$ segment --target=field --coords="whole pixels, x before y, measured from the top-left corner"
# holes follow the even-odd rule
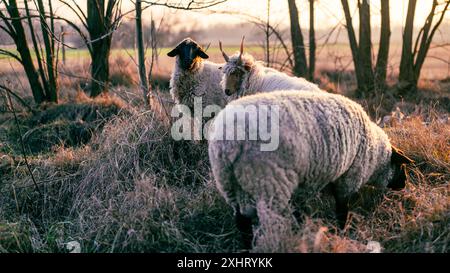
[[[91,99],[84,94],[89,78],[88,52],[68,50],[66,64],[61,66],[60,84],[62,101],[61,105],[44,105],[38,114],[31,116],[17,104],[18,124],[0,96],[0,252],[69,252],[79,245],[82,252],[240,252],[239,235],[234,223],[232,211],[217,191],[211,175],[206,146],[203,142],[177,142],[172,139],[163,111],[148,111],[142,104],[135,65],[129,56],[134,56],[134,51],[114,50],[111,56],[111,96]],[[394,144],[415,160],[415,165],[408,169],[409,179],[406,189],[400,192],[380,192],[368,187],[352,199],[349,223],[342,232],[336,227],[333,211],[334,204],[328,192],[323,192],[311,201],[301,205],[302,219],[260,224],[268,229],[256,241],[255,252],[369,252],[372,242],[379,242],[383,252],[429,252],[448,253],[450,249],[450,76],[448,67],[431,58],[426,64],[419,93],[399,98],[390,93],[359,101],[376,121],[382,125]],[[335,44],[322,50],[319,57],[317,79],[323,89],[351,97],[355,84],[347,48]],[[159,61],[156,65],[154,83],[163,102],[153,109],[169,109],[172,105],[167,91],[169,74],[173,64],[166,48],[161,50]],[[0,80],[31,101],[24,74],[11,60],[1,59]],[[221,61],[219,50],[213,46],[209,51],[212,61]],[[262,50],[255,45],[247,50],[261,58]],[[24,158],[21,146],[21,137],[28,157]],[[226,52],[233,53],[238,47],[227,47]],[[391,81],[396,73],[391,70]],[[443,54],[438,50],[431,54]]]

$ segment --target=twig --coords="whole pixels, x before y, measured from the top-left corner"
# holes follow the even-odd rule
[[[10,105],[11,103],[11,108],[13,112],[15,122],[19,135],[19,139],[22,155],[24,158],[25,164],[30,175],[36,190],[39,194],[42,199],[43,195],[37,183],[30,166],[27,157],[25,149],[25,146],[22,138],[22,134],[20,129],[20,125],[12,102],[11,97],[9,92],[6,92]]]
[[[2,85],[0,85],[0,89],[2,89],[8,94],[10,94],[14,96],[21,105],[28,109],[31,113],[35,113],[34,109],[28,104],[19,96],[13,92],[13,91],[6,87]]]

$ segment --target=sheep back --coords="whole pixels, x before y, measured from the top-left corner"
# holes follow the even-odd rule
[[[388,138],[384,132],[371,121],[360,105],[340,95],[313,92],[281,91],[280,92],[262,93],[242,98],[231,103],[216,117],[211,134],[212,138],[209,144],[209,155],[213,174],[218,188],[229,204],[240,209],[244,215],[254,208],[256,200],[262,200],[279,210],[286,208],[295,189],[302,188],[300,192],[317,193],[329,183],[339,183],[342,190],[348,194],[355,192],[376,173],[383,176],[390,159],[391,149]],[[277,150],[269,152],[260,152],[261,141],[220,140],[224,118],[228,112],[232,113],[232,107],[237,105],[246,106],[277,105],[279,109],[279,117],[268,118],[279,118],[279,146]],[[246,123],[245,132],[256,128],[249,128],[250,124]]]

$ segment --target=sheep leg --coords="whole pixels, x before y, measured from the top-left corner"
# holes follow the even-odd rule
[[[340,228],[344,230],[348,215],[348,208],[349,198],[339,190],[339,186],[335,184],[332,185],[333,193],[336,203],[336,216],[338,224]]]
[[[244,249],[251,249],[253,238],[252,218],[244,215],[241,213],[239,209],[235,209],[235,217],[236,225],[241,234],[241,238],[242,244]]]

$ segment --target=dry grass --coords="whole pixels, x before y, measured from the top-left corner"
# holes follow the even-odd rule
[[[0,210],[0,252],[64,252],[66,242],[79,241],[84,252],[223,252],[238,251],[238,233],[234,225],[231,210],[217,192],[211,179],[205,143],[174,142],[168,133],[168,127],[148,111],[115,118],[88,146],[77,148],[61,148],[52,155],[33,157],[32,164],[35,175],[45,196],[41,197],[34,191],[29,176],[20,160],[5,182],[0,183],[0,201],[3,205]],[[448,252],[450,239],[448,134],[449,124],[441,124],[437,119],[426,125],[418,116],[386,130],[395,144],[416,160],[416,166],[410,169],[410,182],[403,192],[388,192],[384,195],[367,188],[353,200],[349,224],[343,232],[336,229],[332,211],[333,205],[326,193],[301,207],[304,216],[301,222],[274,217],[261,217],[261,225],[266,228],[259,231],[254,252],[365,252],[369,241],[379,241],[384,252]]]
[[[46,106],[43,113],[27,121],[34,126],[60,125],[68,129],[60,120],[96,125],[102,120],[103,130],[96,126],[94,138],[73,147],[59,142],[45,153],[39,152],[28,158],[43,196],[37,193],[14,141],[17,137],[7,138],[13,127],[2,121],[0,129],[0,252],[67,252],[66,243],[73,241],[79,242],[83,252],[239,252],[239,235],[233,221],[232,211],[215,189],[211,176],[205,142],[176,142],[171,138],[166,111],[170,112],[169,104],[162,108],[167,98],[151,100],[152,111],[145,111],[130,105],[132,99],[140,100],[140,90],[127,88],[120,94],[129,104],[116,97],[101,97],[93,101],[80,92],[67,95],[65,106]],[[409,171],[409,182],[406,189],[400,192],[380,192],[368,187],[353,198],[349,222],[345,230],[339,231],[335,226],[333,198],[326,191],[310,201],[297,204],[303,214],[299,222],[294,219],[283,219],[275,215],[261,219],[262,229],[258,230],[254,252],[366,252],[368,243],[372,241],[380,242],[383,252],[450,252],[450,230],[450,126],[445,90],[421,92],[417,97],[400,102],[392,95],[377,96],[360,101],[373,118],[379,120],[398,108],[408,116],[398,120],[385,129],[394,143],[417,162]],[[329,73],[320,80],[336,93],[343,93],[353,84],[351,79]],[[136,75],[130,62],[111,68],[131,77]],[[61,85],[71,91],[80,89],[80,83],[73,80],[63,81]],[[426,82],[421,87],[435,88],[434,83]],[[123,87],[116,87],[112,93],[120,93]],[[271,215],[271,210],[264,207],[261,211]],[[30,129],[29,125],[24,126],[24,132]],[[27,116],[20,116],[24,122]]]
[[[21,124],[21,130],[22,136],[19,136],[19,132],[15,126],[9,126],[9,130],[5,130],[6,135],[9,135],[13,149],[21,153],[17,138],[22,137],[27,151],[34,154],[51,151],[57,146],[64,146],[73,147],[85,144],[89,141],[95,131],[100,131],[108,121],[119,113],[125,114],[132,110],[120,99],[116,97],[105,95],[92,99],[88,97],[82,92],[78,92],[74,101],[63,103],[57,105],[51,104],[43,104],[36,113],[30,116],[24,115]],[[12,119],[9,120],[11,125]]]
[[[4,241],[0,239],[0,250],[11,251],[64,251],[64,242],[75,240],[81,243],[84,252],[201,252],[232,251],[237,245],[237,235],[230,210],[218,193],[210,179],[205,143],[174,142],[168,133],[168,128],[153,117],[153,113],[145,112],[128,117],[118,117],[105,128],[103,134],[98,136],[90,145],[77,149],[60,149],[55,156],[34,158],[32,163],[38,181],[47,183],[40,185],[45,194],[44,203],[33,189],[30,179],[22,166],[18,166],[10,178],[13,182],[2,186],[1,202],[9,205],[0,208],[0,219],[14,219],[13,222],[31,228],[29,224],[24,223],[16,216],[26,213],[27,222],[40,227],[40,233],[27,237],[27,241],[39,241],[39,248],[27,243],[27,248],[17,244],[8,234],[16,231],[8,222],[0,222],[5,228],[4,234],[0,231],[0,238],[8,235]],[[47,238],[57,228],[57,243],[50,243]],[[26,200],[23,204],[16,200]],[[17,205],[21,213],[17,215]]]

